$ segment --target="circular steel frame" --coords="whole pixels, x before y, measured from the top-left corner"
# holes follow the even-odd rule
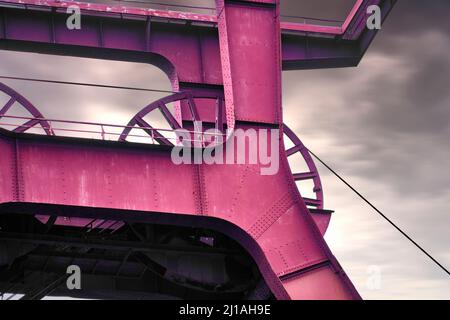
[[[194,130],[197,131],[196,122],[201,120],[200,119],[197,106],[195,99],[208,99],[216,101],[215,112],[216,117],[215,124],[215,129],[222,133],[224,128],[223,117],[223,107],[224,105],[223,96],[215,93],[207,92],[196,92],[195,93],[185,91],[173,94],[165,97],[153,102],[145,107],[140,111],[128,122],[127,126],[120,135],[119,141],[125,141],[132,128],[137,125],[148,134],[154,138],[160,144],[173,146],[173,144],[159,132],[153,128],[150,124],[145,121],[144,117],[156,109],[160,110],[165,119],[173,130],[181,129],[182,125],[168,109],[166,104],[173,103],[179,103],[183,101],[187,102],[190,115],[194,122]]]
[[[17,103],[23,108],[31,114],[33,118],[23,124],[11,131],[18,133],[22,133],[30,129],[39,124],[47,135],[55,135],[48,121],[46,121],[44,117],[40,111],[28,100],[23,96],[5,84],[0,82],[0,91],[10,97],[10,98],[6,103],[0,110],[0,119],[5,116],[14,104]]]
[[[321,181],[319,173],[312,157],[308,149],[304,145],[301,141],[291,129],[285,124],[283,124],[283,129],[284,133],[287,137],[294,145],[294,146],[286,150],[286,156],[290,157],[297,154],[300,154],[305,162],[309,170],[308,172],[297,173],[293,173],[293,177],[295,181],[305,181],[312,180],[314,186],[313,191],[315,194],[315,199],[312,199],[303,197],[306,205],[310,207],[314,207],[318,209],[324,209],[324,201],[323,190]]]

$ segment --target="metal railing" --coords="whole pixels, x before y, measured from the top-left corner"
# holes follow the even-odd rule
[[[64,8],[60,3],[68,3],[91,4],[114,7],[113,12],[131,15],[144,13],[136,11],[142,10],[156,10],[170,12],[177,14],[177,19],[197,20],[201,21],[207,18],[209,22],[214,22],[216,18],[216,8],[211,6],[199,6],[183,4],[167,3],[162,0],[158,1],[132,0],[77,0],[79,1],[70,0],[0,0],[0,4],[12,4],[25,7],[32,4],[39,6],[56,6]],[[321,33],[338,35],[344,33],[350,22],[363,3],[363,0],[356,0],[354,5],[345,20],[339,20],[324,18],[320,18],[292,15],[279,15],[282,19],[281,24],[282,29],[288,31],[296,31]],[[102,11],[102,8],[81,8],[96,11]],[[134,14],[132,9],[135,9]]]
[[[159,1],[131,0],[77,0],[79,1],[74,0],[74,2],[80,2],[89,3],[119,5],[123,6],[150,9],[181,12],[198,13],[215,15],[216,11],[216,7],[201,6],[180,4],[172,3],[168,3],[163,1]]]
[[[135,138],[148,139],[154,144],[158,137],[157,133],[164,133],[174,135],[170,137],[163,136],[167,139],[179,144],[180,140],[174,129],[148,127],[142,126],[132,126],[113,124],[94,122],[67,120],[40,118],[8,115],[1,115],[0,119],[5,118],[19,120],[26,120],[25,124],[10,123],[2,121],[0,123],[0,127],[24,128],[24,131],[31,129],[46,129],[53,133],[56,136],[64,136],[55,133],[57,132],[81,134],[93,134],[97,136],[89,139],[118,141],[118,139],[107,139],[108,136],[113,137],[120,137],[124,129],[131,129],[142,130],[145,132],[150,132],[150,134],[128,134],[127,137]],[[199,139],[192,139],[182,140],[189,142],[198,142],[203,145],[206,141],[204,136],[210,136],[208,140],[212,140],[212,137],[220,137],[225,138],[226,134],[219,132],[215,132],[217,133],[192,130],[182,128],[185,132]],[[64,127],[64,124],[69,125],[77,125],[87,127],[93,127],[98,129],[80,129]],[[38,122],[45,122],[49,124],[49,126],[44,125],[38,126],[37,124],[27,125],[26,123],[33,120]],[[117,132],[109,131],[113,128],[122,129],[121,132]],[[74,137],[86,138],[80,135]],[[59,126],[55,126],[55,124],[59,124]]]

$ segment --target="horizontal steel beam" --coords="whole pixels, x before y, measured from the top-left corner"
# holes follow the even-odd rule
[[[101,15],[111,17],[117,17],[128,16],[136,19],[141,18],[150,17],[154,19],[167,20],[178,23],[183,22],[193,24],[213,24],[217,23],[217,19],[215,15],[217,8],[210,8],[210,14],[204,14],[165,10],[161,10],[150,8],[142,8],[121,6],[117,6],[109,4],[96,3],[87,1],[86,2],[45,0],[2,0],[3,5],[17,8],[38,7],[42,10],[53,10],[59,12],[66,12],[67,8],[72,5],[77,5],[85,15]],[[317,24],[284,22],[280,23],[282,31],[294,31],[307,32],[319,34],[329,34],[340,35],[344,33],[350,23],[358,13],[362,11],[363,0],[357,0],[341,26],[325,26]],[[266,5],[274,5],[275,1],[269,0],[261,1],[241,0],[240,3],[249,3],[257,6]],[[185,9],[201,8],[193,6],[173,5],[175,7],[181,7]],[[322,19],[309,18],[304,20],[318,21],[322,21]],[[168,7],[172,7],[169,3]]]
[[[69,30],[66,26],[67,15],[64,10],[42,10],[33,5],[21,9],[7,7],[0,1],[0,48],[5,49],[78,56],[85,56],[145,62],[157,65],[172,78],[176,75],[178,82],[222,85],[222,75],[219,44],[216,21],[211,21],[207,24],[193,24],[182,20],[159,16],[137,16],[122,14],[115,14],[93,11],[89,15],[82,17],[82,30]],[[350,24],[352,34],[358,34],[358,39],[344,40],[342,36],[310,32],[282,32],[282,58],[284,70],[356,66],[370,43],[366,38],[373,38],[376,32],[367,30],[359,23],[356,27]],[[396,1],[386,0],[371,0],[381,3],[384,19]]]
[[[329,250],[309,211],[301,202],[299,193],[288,167],[287,159],[281,158],[283,162],[278,173],[272,176],[264,176],[247,166],[215,165],[201,167],[190,165],[177,166],[172,163],[169,150],[138,145],[45,136],[10,134],[6,136],[0,135],[0,213],[21,213],[87,217],[115,220],[129,220],[146,219],[155,223],[177,225],[186,225],[216,230],[227,235],[240,243],[253,257],[271,290],[278,299],[316,297],[325,298],[332,296],[325,288],[328,284],[333,286],[341,299],[358,297],[346,275],[340,272],[341,268]],[[318,261],[327,261],[327,267],[320,270],[320,277],[324,282],[324,286],[312,286],[310,280],[316,277],[315,272],[302,274],[301,279],[289,279],[288,283],[280,283],[278,276],[312,266]],[[243,184],[252,190],[250,195],[232,192],[224,193],[224,188],[240,189]],[[27,235],[29,242],[65,241],[62,239],[34,238]],[[88,247],[94,240],[69,240],[77,245]],[[134,246],[146,248],[146,244],[117,243],[125,250]],[[311,284],[307,291],[297,290],[303,284]],[[15,239],[22,235],[8,235]],[[302,250],[308,251],[308,256],[303,255]],[[107,248],[110,244],[98,244]]]

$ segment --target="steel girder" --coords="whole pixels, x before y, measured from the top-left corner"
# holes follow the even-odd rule
[[[344,272],[330,252],[303,201],[299,195],[286,161],[282,160],[280,172],[273,176],[260,176],[258,165],[174,165],[171,160],[169,148],[142,146],[128,143],[121,146],[116,143],[100,141],[78,141],[68,138],[37,136],[19,136],[8,133],[0,138],[0,176],[0,211],[8,212],[55,214],[70,216],[95,217],[107,218],[98,209],[110,209],[108,220],[118,219],[114,212],[127,212],[126,217],[144,216],[150,221],[212,227],[238,240],[255,259],[267,283],[277,298],[310,299],[325,299],[354,298],[358,296]]]
[[[2,0],[0,4],[0,47],[4,49],[44,52],[57,54],[95,57],[146,62],[158,65],[169,75],[173,82],[201,83],[221,85],[223,82],[216,17],[203,15],[126,9],[97,5],[80,4],[83,15],[81,30],[71,31],[66,28],[66,7],[74,2],[30,0]],[[357,65],[376,32],[364,29],[365,8],[371,4],[380,4],[384,19],[396,1],[386,0],[357,1],[361,6],[355,8],[345,25],[337,30],[330,30],[317,26],[300,25],[296,24],[280,29],[284,70],[353,66]]]
[[[278,299],[353,299],[360,298],[347,276],[330,251],[297,189],[287,161],[282,139],[280,137],[280,170],[273,176],[260,175],[260,165],[174,165],[170,158],[170,149],[162,147],[144,147],[132,144],[84,141],[75,139],[11,134],[2,130],[0,138],[0,211],[51,214],[56,211],[67,216],[125,216],[132,220],[138,216],[149,221],[202,226],[220,230],[239,241],[254,258],[268,286]],[[217,0],[218,18],[202,17],[183,19],[179,16],[114,12],[106,9],[86,10],[82,30],[74,32],[66,28],[64,7],[59,1],[22,0],[0,2],[0,48],[7,49],[154,63],[166,72],[176,90],[185,86],[203,88],[213,86],[224,89],[227,128],[282,129],[281,90],[281,69],[352,66],[358,63],[376,32],[364,29],[365,6],[373,3],[381,4],[384,17],[389,11],[394,1],[363,1],[344,30],[289,30],[289,34],[280,28],[278,0],[239,1]],[[15,2],[18,7],[12,8],[3,4]]]

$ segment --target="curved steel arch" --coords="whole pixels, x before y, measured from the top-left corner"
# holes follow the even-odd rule
[[[319,173],[309,151],[295,133],[285,124],[283,124],[283,129],[284,133],[288,138],[294,145],[294,146],[286,150],[287,157],[300,153],[300,154],[306,163],[308,167],[309,171],[300,173],[293,173],[293,177],[295,181],[303,181],[312,180],[314,186],[313,191],[317,197],[313,199],[303,197],[304,201],[307,206],[314,207],[318,209],[324,209],[324,198],[322,185]]]
[[[15,103],[19,104],[34,117],[28,121],[14,129],[13,132],[20,133],[26,132],[27,130],[32,128],[39,123],[47,135],[55,135],[48,121],[44,117],[40,111],[28,100],[23,96],[13,89],[5,84],[0,82],[0,91],[6,94],[10,98],[4,106],[0,110],[0,118],[5,117],[7,113]]]
[[[204,91],[205,92],[197,92],[193,93],[188,91],[184,91],[164,97],[149,104],[136,114],[129,122],[119,137],[119,141],[125,141],[132,128],[137,125],[148,134],[154,138],[160,144],[172,146],[172,143],[143,119],[147,115],[158,108],[170,126],[174,130],[181,129],[182,125],[170,111],[167,107],[167,104],[172,103],[178,103],[183,101],[187,101],[189,112],[194,122],[194,129],[197,121],[200,121],[197,105],[194,99],[210,99],[216,101],[215,112],[216,116],[215,127],[219,132],[223,132],[224,127],[223,118],[223,113],[224,101],[223,95]]]

